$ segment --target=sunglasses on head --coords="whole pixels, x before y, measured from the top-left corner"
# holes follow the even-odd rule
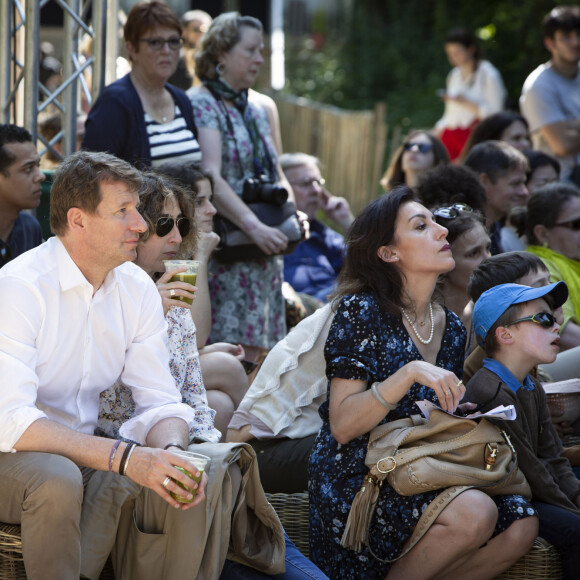
[[[545,328],[552,328],[556,323],[556,319],[552,314],[545,312],[541,312],[533,315],[521,318],[508,323],[503,326],[506,327],[522,322],[530,321],[539,324]]]
[[[562,222],[554,224],[554,228],[555,227],[557,226],[562,227],[576,231],[580,231],[580,218],[571,221],[563,222]]]
[[[430,152],[433,148],[432,144],[428,143],[418,143],[408,142],[403,145],[403,151],[409,151],[416,147],[418,151],[423,154]]]
[[[159,218],[156,223],[155,232],[158,237],[165,237],[170,233],[176,224],[181,237],[186,237],[190,230],[190,220],[186,217],[173,218],[168,216],[164,216]]]
[[[433,216],[448,219],[454,219],[460,215],[460,212],[467,212],[469,213],[473,211],[471,207],[466,204],[461,203],[457,203],[450,206],[437,208],[433,212]]]

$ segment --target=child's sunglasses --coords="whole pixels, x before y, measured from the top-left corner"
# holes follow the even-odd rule
[[[521,318],[508,323],[502,326],[507,327],[521,322],[530,321],[539,324],[545,328],[550,328],[555,325],[557,321],[553,315],[549,313],[545,312],[541,312],[533,315]]]
[[[175,219],[169,216],[165,216],[158,219],[156,223],[155,232],[158,237],[165,237],[171,232],[175,224],[176,224],[181,237],[186,237],[190,230],[190,220],[186,217],[180,217]]]

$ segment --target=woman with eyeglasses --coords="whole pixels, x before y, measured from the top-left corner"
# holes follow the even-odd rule
[[[214,204],[220,217],[228,219],[265,254],[261,259],[232,262],[219,262],[219,252],[210,263],[210,285],[213,315],[210,341],[242,344],[249,360],[255,360],[260,353],[273,346],[286,335],[284,303],[282,294],[283,262],[280,256],[287,248],[288,238],[281,231],[262,222],[243,199],[244,189],[266,202],[268,186],[281,185],[293,201],[293,193],[280,167],[278,137],[275,125],[270,124],[268,110],[259,94],[249,91],[256,80],[263,62],[263,27],[259,20],[233,12],[218,15],[204,36],[196,56],[196,72],[203,84],[187,91],[194,108],[200,143],[203,154],[202,167],[211,174],[214,182]]]
[[[365,458],[371,430],[378,425],[418,414],[417,401],[427,400],[453,413],[466,393],[461,378],[466,332],[457,315],[432,299],[438,277],[451,271],[455,264],[447,237],[447,229],[436,222],[432,213],[417,201],[412,190],[404,185],[372,202],[356,218],[347,235],[347,252],[333,306],[336,312],[328,334],[325,351],[328,398],[318,409],[323,423],[315,441],[309,463],[310,541],[312,558],[330,578],[401,579],[470,578],[476,580],[493,579],[525,553],[537,534],[537,526],[528,510],[529,504],[519,496],[489,497],[479,490],[468,490],[450,502],[416,546],[403,556],[404,548],[426,507],[439,494],[438,490],[403,497],[385,481],[380,486],[374,515],[368,526],[367,544],[352,550],[341,543],[353,501],[368,473]]]
[[[169,160],[177,162],[200,162],[201,155],[191,104],[184,91],[166,83],[176,70],[180,49],[183,43],[181,26],[178,18],[165,3],[157,0],[146,2],[142,0],[133,5],[129,13],[124,29],[125,44],[132,68],[130,73],[105,88],[95,102],[87,118],[85,135],[82,147],[88,150],[109,152],[143,169],[154,167]]]
[[[471,321],[473,305],[467,293],[467,289],[471,274],[479,265],[482,261],[490,256],[491,242],[485,224],[485,218],[481,213],[464,204],[455,204],[448,207],[442,207],[432,210],[436,221],[448,230],[447,240],[450,245],[455,265],[453,269],[440,277],[436,290],[436,298],[459,317],[467,330],[467,339],[465,351],[466,356],[476,347]]]
[[[525,210],[511,216],[520,235],[524,234],[528,244],[527,250],[540,258],[549,270],[551,282],[564,281],[569,289],[569,298],[563,306],[564,320],[561,325],[560,338],[560,349],[564,350],[580,345],[580,190],[572,184],[557,182],[543,186],[528,198]]]
[[[389,166],[381,180],[382,187],[387,191],[398,185],[406,185],[413,188],[419,183],[421,177],[433,168],[450,163],[449,155],[441,142],[433,135],[425,131],[412,131],[405,139],[394,155]]]

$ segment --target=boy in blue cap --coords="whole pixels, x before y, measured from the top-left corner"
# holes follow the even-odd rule
[[[539,535],[555,546],[561,554],[565,579],[580,579],[580,480],[576,478],[567,459],[561,456],[562,446],[551,420],[543,387],[528,374],[536,365],[553,362],[559,350],[559,326],[552,314],[553,309],[560,307],[568,297],[568,287],[562,282],[536,288],[514,284],[501,284],[483,293],[474,306],[473,326],[477,340],[487,353],[483,366],[468,383],[465,400],[477,403],[483,413],[499,405],[514,405],[518,417],[513,421],[502,421],[501,426],[508,434],[518,453],[519,465],[529,482],[533,493],[532,503],[539,516]]]

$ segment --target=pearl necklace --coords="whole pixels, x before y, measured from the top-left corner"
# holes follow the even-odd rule
[[[406,312],[404,308],[401,308],[403,314],[407,320],[419,341],[425,345],[429,344],[432,340],[434,335],[434,321],[432,305],[433,304],[429,303],[429,310],[431,325],[431,329],[430,334],[428,339],[423,339],[419,334],[417,329]]]

